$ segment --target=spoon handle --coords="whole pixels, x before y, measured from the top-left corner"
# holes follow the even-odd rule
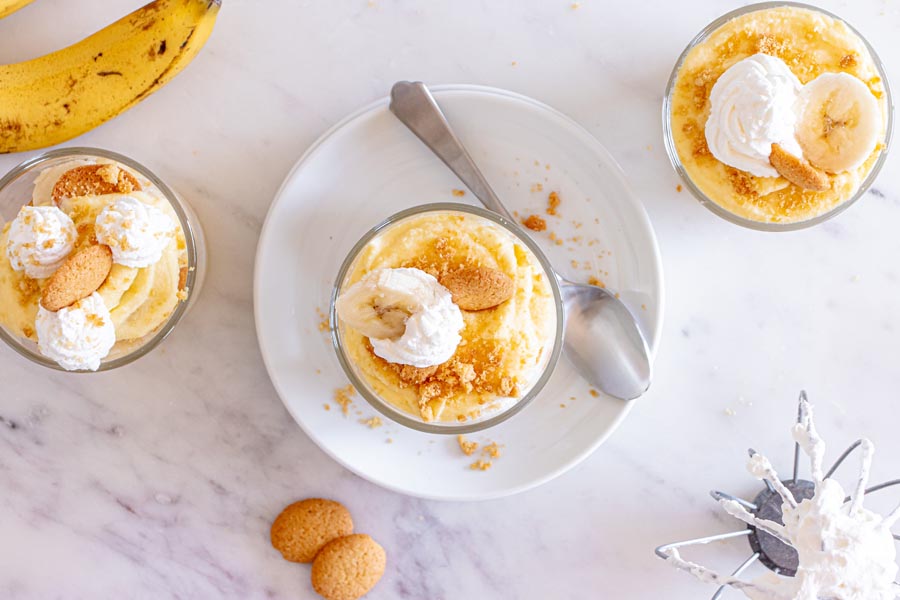
[[[515,220],[502,204],[470,156],[454,133],[434,98],[424,83],[401,81],[392,86],[391,94],[390,111],[404,124],[448,166],[482,203],[485,207],[511,221]]]

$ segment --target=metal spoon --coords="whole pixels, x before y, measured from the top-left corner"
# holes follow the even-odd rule
[[[648,345],[633,315],[616,296],[603,288],[569,281],[556,273],[563,299],[565,318],[565,349],[568,357],[587,382],[609,395],[624,400],[636,399],[648,389],[651,379],[651,365]],[[395,83],[391,91],[390,110],[440,158],[488,209],[499,214],[512,223],[517,222],[504,207],[453,131],[427,87],[422,82],[402,82]]]

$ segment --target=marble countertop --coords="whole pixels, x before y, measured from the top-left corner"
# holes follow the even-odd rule
[[[655,558],[652,549],[663,542],[736,529],[706,495],[714,486],[749,497],[760,487],[742,470],[748,445],[769,454],[788,471],[797,392],[806,387],[819,409],[820,428],[835,452],[864,434],[878,445],[873,481],[900,477],[900,441],[896,416],[900,385],[900,235],[900,157],[895,151],[867,197],[836,219],[811,230],[788,234],[758,233],[727,224],[682,192],[663,150],[660,117],[661,96],[674,60],[698,30],[738,2],[702,1],[644,3],[548,0],[473,2],[394,0],[225,0],[216,32],[194,64],[151,99],[71,144],[105,147],[133,156],[155,170],[192,201],[207,231],[210,259],[207,283],[193,311],[160,350],[124,369],[90,377],[49,373],[0,348],[0,598],[313,598],[307,568],[283,562],[267,541],[270,521],[290,500],[321,495],[344,501],[362,529],[383,543],[390,557],[387,575],[369,598],[459,599],[706,598],[714,592]],[[255,340],[251,299],[252,268],[258,233],[275,190],[303,150],[340,117],[384,95],[398,79],[481,84],[511,89],[550,104],[582,123],[612,151],[650,215],[662,248],[667,284],[667,315],[654,386],[608,443],[577,468],[538,489],[504,500],[465,504],[422,501],[387,492],[344,470],[316,447],[293,423],[268,380]],[[0,23],[0,60],[13,63],[67,45],[144,3],[140,0],[41,0]],[[894,0],[822,1],[860,29],[880,53],[894,82],[900,82],[900,5]],[[734,567],[750,552],[742,541],[696,552],[695,556],[718,568]],[[28,156],[0,156],[3,173]],[[897,502],[896,490],[874,502],[881,509]]]

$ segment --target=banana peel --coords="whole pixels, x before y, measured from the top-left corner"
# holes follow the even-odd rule
[[[163,86],[182,70],[196,56],[211,34],[222,0],[155,0],[102,30],[71,46],[36,59],[0,67],[0,154],[38,149],[57,144],[78,136],[121,114]]]

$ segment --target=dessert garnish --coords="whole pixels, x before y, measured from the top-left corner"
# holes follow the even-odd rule
[[[78,301],[92,294],[101,286],[108,276],[112,267],[113,259],[109,246],[94,244],[86,247],[71,255],[51,276],[42,292],[40,303],[45,310],[55,312]]]
[[[509,276],[499,270],[485,267],[464,267],[441,276],[440,283],[451,292],[453,301],[463,310],[472,311],[479,311],[494,307],[510,299],[515,291],[515,284]]]
[[[110,314],[100,295],[95,292],[71,305],[54,312],[40,306],[37,313],[36,326],[39,348],[43,355],[55,361],[66,370],[97,370],[102,362],[116,342],[116,335]]]
[[[159,261],[163,251],[170,242],[175,231],[175,225],[171,218],[159,209],[128,196],[121,196],[105,206],[96,219],[95,232],[98,242],[108,245],[117,264],[136,268],[147,267]]]
[[[759,53],[739,61],[727,69],[716,81],[710,94],[710,112],[705,131],[707,146],[714,157],[723,163],[759,177],[781,176],[806,189],[823,191],[831,187],[824,172],[837,173],[859,167],[874,150],[881,128],[880,110],[876,99],[862,81],[846,73],[824,73],[803,86],[784,61],[776,57]]]
[[[385,268],[372,271],[341,294],[336,303],[337,314],[347,324],[368,337],[375,354],[391,363],[421,367],[441,365],[452,357],[461,340],[459,333],[464,324],[460,308],[453,302],[450,292],[433,276],[417,268]]]
[[[810,163],[830,173],[837,173],[854,169],[862,165],[874,150],[882,129],[881,111],[877,101],[867,86],[859,79],[847,73],[824,73],[805,85],[800,93],[801,110],[796,129],[797,140],[803,150],[803,155]]]
[[[801,86],[800,82],[784,62],[775,57],[759,53],[739,61],[726,70],[716,81],[710,93],[710,111],[705,130],[706,141],[710,152],[722,163],[761,177],[776,177],[778,173],[769,162],[772,144],[778,144],[791,154],[798,156],[803,154],[794,134],[797,118],[794,108]]]
[[[17,271],[23,271],[29,278],[40,279],[48,277],[63,263],[73,249],[77,234],[76,228],[71,218],[56,207],[48,206],[24,206],[10,225],[6,247],[6,251],[11,267]]]
[[[792,154],[776,143],[772,143],[769,161],[779,174],[792,183],[806,189],[818,191],[829,190],[830,182],[825,172],[811,165],[807,160]]]
[[[122,193],[126,194],[135,191],[140,191],[142,187],[136,178],[130,173],[114,164],[106,163],[85,165],[69,169],[61,173],[52,188],[51,195],[53,202],[58,206],[63,199],[90,195],[94,196],[99,195]],[[36,190],[39,185],[36,180]]]

